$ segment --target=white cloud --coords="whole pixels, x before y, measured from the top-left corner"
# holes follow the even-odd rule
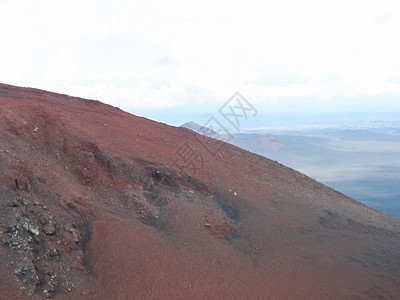
[[[30,1],[1,2],[0,7],[0,41],[0,81],[24,86],[28,85],[101,100],[125,109],[136,107],[166,107],[224,101],[237,89],[253,102],[279,106],[306,98],[310,101],[341,102],[337,99],[349,98],[360,99],[364,97],[384,95],[395,99],[400,93],[400,71],[400,43],[397,37],[400,26],[400,4],[395,1],[267,1],[168,1],[113,1],[75,0],[69,1],[34,0]],[[354,107],[361,105],[360,100],[354,100]]]

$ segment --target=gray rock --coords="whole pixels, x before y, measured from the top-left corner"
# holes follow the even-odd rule
[[[48,223],[43,226],[43,232],[47,235],[54,235],[56,232],[56,227],[52,224],[50,223]]]
[[[22,227],[34,235],[39,235],[39,233],[40,233],[38,224],[35,222],[26,218],[23,218],[21,221],[21,223]]]
[[[40,282],[35,269],[32,265],[24,265],[18,267],[14,269],[13,273],[20,278],[21,281],[27,284],[37,286]]]

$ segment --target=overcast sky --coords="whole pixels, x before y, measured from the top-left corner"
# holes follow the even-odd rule
[[[0,82],[49,90],[103,101],[134,113],[162,109],[169,112],[195,109],[195,113],[208,113],[224,103],[236,91],[240,91],[260,112],[281,114],[374,111],[400,112],[400,1],[319,1],[315,0],[243,1],[206,0],[200,1],[168,1],[38,0],[0,0]]]

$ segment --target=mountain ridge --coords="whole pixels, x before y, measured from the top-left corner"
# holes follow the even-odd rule
[[[0,286],[11,299],[18,297],[92,298],[175,298],[290,298],[307,299],[395,297],[400,294],[398,282],[400,273],[399,251],[400,223],[301,174],[278,163],[230,145],[204,137],[186,129],[173,127],[135,116],[99,102],[42,91],[0,84],[0,169],[1,225],[0,272],[4,276]],[[193,159],[186,159],[189,150]]]

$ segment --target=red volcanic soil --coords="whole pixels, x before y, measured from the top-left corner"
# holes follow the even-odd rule
[[[132,115],[102,103],[34,89],[0,85],[0,298],[5,299],[53,297],[57,299],[400,299],[400,222],[370,208],[278,163],[227,144],[220,149],[213,139],[204,140],[191,130],[172,127]]]

